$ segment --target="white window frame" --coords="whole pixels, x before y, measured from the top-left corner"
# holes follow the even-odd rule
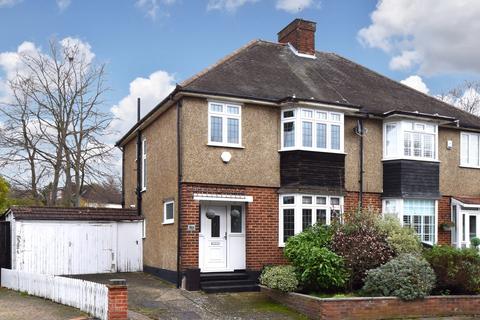
[[[242,120],[241,122],[242,114],[242,105],[233,103],[226,102],[212,101],[208,101],[208,146],[216,146],[238,148],[242,148]],[[218,117],[222,118],[222,142],[212,141],[211,138],[211,117]],[[228,143],[228,119],[237,119],[239,122],[238,143]],[[238,114],[227,113],[228,106],[238,108],[239,112]],[[222,105],[222,112],[218,112],[212,111],[212,105]]]
[[[142,192],[147,190],[147,181],[148,181],[146,169],[147,167],[147,143],[146,139],[142,139],[141,152],[142,157],[141,168],[141,190]]]
[[[146,239],[146,229],[147,231],[146,222],[147,224],[145,217],[142,222],[142,239]]]
[[[387,198],[382,200],[382,215],[389,214],[396,216],[399,220],[401,225],[404,226],[404,219],[403,221],[404,213],[404,200],[425,200],[434,201],[434,209],[435,207],[434,216],[434,242],[424,242],[432,245],[438,243],[438,200],[428,199],[407,199],[391,198]],[[390,212],[392,211],[387,210],[387,202],[389,201],[395,203],[395,208],[396,208],[395,212]],[[420,239],[423,243],[422,239]]]
[[[163,211],[163,224],[172,224],[174,223],[175,213],[175,207],[174,202],[175,201],[172,200],[164,202]],[[168,204],[172,204],[173,212],[172,218],[171,219],[167,219],[167,205],[170,205]]]
[[[429,122],[413,120],[397,120],[393,121],[385,121],[383,125],[383,160],[405,159],[425,161],[433,161],[438,162],[438,124],[433,122]],[[406,132],[411,133],[417,133],[421,134],[422,144],[422,156],[414,156],[413,138],[411,149],[412,151],[410,156],[404,155],[404,136]],[[393,154],[387,154],[387,125],[392,125],[392,124],[396,125],[396,143]],[[425,134],[433,135],[433,157],[423,157],[423,146],[424,136]],[[424,126],[424,130],[415,129],[418,127],[416,126]],[[427,131],[428,126],[434,130],[432,131]]]
[[[304,150],[317,152],[340,153],[344,153],[344,113],[337,111],[333,111],[324,109],[296,107],[297,108],[287,108],[281,110],[281,128],[280,151],[300,150]],[[284,123],[294,122],[294,145],[289,147],[284,147]],[[324,148],[317,147],[317,137],[316,132],[317,124],[322,124],[326,125],[326,147]],[[312,130],[312,142],[311,147],[303,146],[303,122],[310,122]],[[338,125],[340,128],[340,149],[332,149],[331,136],[332,125]],[[294,117],[285,118],[284,113],[289,111],[294,111]],[[306,117],[305,118],[304,113],[312,112],[312,118]],[[319,118],[318,114],[326,113],[326,119]],[[335,115],[339,117],[339,120],[334,120]]]
[[[283,240],[284,236],[283,223],[284,222],[283,215],[283,209],[294,209],[294,235],[302,232],[303,224],[303,209],[312,209],[312,225],[316,223],[317,219],[317,209],[322,209],[326,210],[326,224],[330,226],[331,220],[331,215],[332,211],[339,211],[341,216],[343,215],[344,201],[343,196],[333,196],[314,194],[281,194],[279,197],[279,223],[278,227],[279,233],[279,247],[284,247],[285,243]],[[294,197],[294,204],[283,204],[283,197]],[[312,204],[302,204],[302,197],[312,197]],[[326,197],[326,204],[317,204],[316,201],[317,197]],[[339,205],[331,205],[331,198],[339,198]]]
[[[475,168],[480,169],[480,133],[466,132],[461,132],[460,135],[460,167]],[[470,156],[470,150],[471,146],[470,143],[471,137],[475,137],[479,141],[477,146],[478,150],[477,159],[477,164],[471,163]],[[465,139],[468,138],[468,144],[466,152],[467,154],[467,159],[465,159],[464,154],[464,147],[465,149],[464,143],[464,139]]]

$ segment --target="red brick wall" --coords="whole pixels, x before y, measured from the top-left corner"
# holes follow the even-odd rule
[[[278,247],[278,196],[276,188],[248,187],[196,184],[183,183],[181,191],[182,201],[181,256],[181,264],[182,270],[192,267],[198,267],[199,260],[198,253],[198,242],[199,216],[200,205],[199,201],[193,200],[193,193],[228,194],[236,194],[253,196],[253,202],[246,205],[246,269],[258,271],[265,265],[286,263],[283,254],[282,249]],[[187,224],[196,224],[196,231],[192,232],[187,231]]]
[[[365,209],[370,209],[381,212],[382,208],[382,203],[381,194],[377,193],[363,193],[363,203],[362,207]],[[359,200],[359,192],[347,192],[344,198],[344,212],[350,212],[358,210]]]
[[[443,223],[451,221],[451,198],[447,196],[443,196],[442,198],[438,200],[438,244],[449,245],[451,244],[451,231],[445,231],[439,226]]]
[[[286,294],[281,292],[262,287],[262,291],[275,300],[314,319],[327,319],[331,320],[342,319],[398,319],[423,317],[434,318],[446,316],[476,315],[480,315],[480,296],[433,296],[420,300],[406,302],[394,297],[358,298],[322,299],[295,293]]]

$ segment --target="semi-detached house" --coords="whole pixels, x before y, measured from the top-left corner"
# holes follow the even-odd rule
[[[255,276],[265,265],[286,263],[282,251],[286,239],[315,223],[327,224],[347,211],[356,210],[359,206],[397,215],[402,223],[415,229],[422,241],[428,244],[449,244],[459,247],[469,246],[471,238],[480,236],[480,119],[443,102],[398,83],[336,54],[315,51],[315,22],[296,19],[278,33],[278,43],[259,40],[253,41],[181,84],[133,127],[117,144],[123,150],[124,206],[140,208],[145,218],[144,251],[145,270],[179,282],[188,268],[200,268],[202,273],[244,270]],[[444,230],[441,225],[452,220],[456,226],[450,231]]]

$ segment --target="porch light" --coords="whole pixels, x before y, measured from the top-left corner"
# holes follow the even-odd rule
[[[209,209],[206,212],[206,217],[209,219],[213,219],[216,215],[216,214],[213,210]]]
[[[237,218],[240,217],[241,213],[238,209],[234,209],[232,210],[231,211],[231,217]]]

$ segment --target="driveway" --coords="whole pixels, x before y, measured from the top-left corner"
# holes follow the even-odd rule
[[[0,288],[0,319],[5,320],[16,320],[20,319],[25,320],[34,320],[43,319],[54,320],[77,319],[85,319],[86,314],[77,309],[55,303],[51,301],[36,297],[31,296],[2,288]]]
[[[107,283],[109,279],[126,279],[128,287],[130,318],[134,320],[165,319],[238,319],[280,319],[307,319],[307,318],[285,307],[270,300],[260,292],[209,294],[199,292],[191,292],[177,289],[175,286],[156,277],[145,273],[119,273],[115,274],[88,275],[74,276],[83,279],[103,283]]]

